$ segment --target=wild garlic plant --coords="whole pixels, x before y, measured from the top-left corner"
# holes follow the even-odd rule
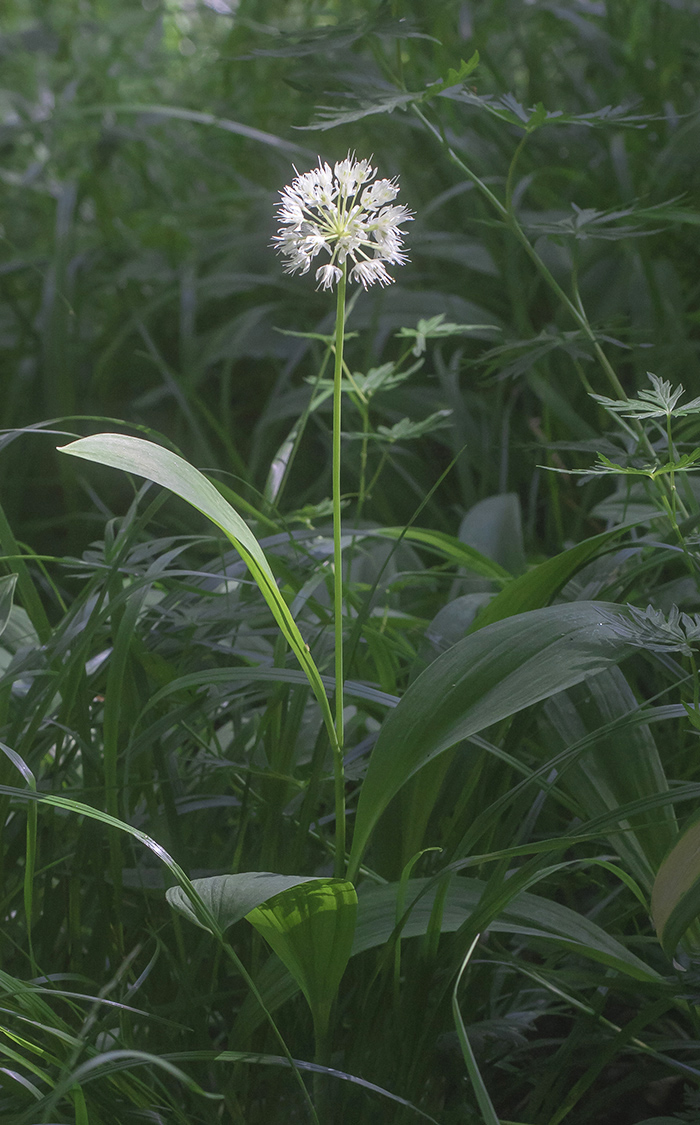
[[[333,718],[325,684],[312,655],[279,588],[264,552],[247,524],[198,470],[175,454],[151,442],[113,433],[77,440],[62,451],[140,475],[171,490],[206,515],[226,534],[243,558],[305,674],[320,707],[333,754],[335,806],[334,879],[256,871],[180,882],[167,893],[172,906],[224,942],[217,915],[225,902],[225,926],[244,917],[264,937],[289,970],[307,999],[313,1017],[317,1064],[327,1065],[330,1058],[329,1028],[332,1005],[352,948],[357,906],[355,887],[346,876],[345,783],[343,756],[344,736],[343,596],[341,517],[341,414],[347,283],[357,282],[366,290],[374,284],[389,285],[393,279],[385,267],[406,263],[401,227],[413,217],[408,208],[393,203],[399,189],[396,180],[378,179],[370,162],[349,155],[331,168],[327,163],[297,177],[283,192],[278,214],[281,226],[273,242],[285,259],[285,272],[306,274],[320,253],[330,257],[315,270],[319,289],[337,291],[334,349],[332,469],[335,677],[335,714]],[[319,1121],[292,1057],[262,999],[257,996],[304,1094],[311,1121]],[[319,1075],[316,1081],[316,1105],[324,1100]]]
[[[403,264],[409,260],[403,249],[401,227],[414,217],[408,208],[393,203],[399,191],[397,180],[376,179],[377,171],[368,160],[357,160],[351,153],[332,167],[319,159],[318,167],[297,176],[282,192],[278,215],[280,230],[273,240],[279,253],[285,257],[284,272],[306,274],[319,254],[328,255],[330,259],[317,267],[315,275],[319,288],[330,290],[337,286],[333,384],[332,477],[335,680],[336,875],[340,873],[345,853],[345,818],[343,761],[344,727],[343,602],[341,487],[341,439],[343,363],[347,281],[360,283],[366,290],[375,283],[385,287],[393,281],[385,266]]]

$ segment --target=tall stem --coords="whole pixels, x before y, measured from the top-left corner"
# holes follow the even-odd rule
[[[519,143],[510,166],[506,187],[506,204],[502,203],[486,184],[461,159],[449,143],[444,133],[427,118],[418,105],[414,104],[412,108],[424,125],[445,149],[451,162],[461,170],[488,201],[511,231],[546,283],[568,311],[575,322],[588,340],[617,398],[622,401],[627,397],[623,386],[600,344],[590,323],[578,291],[575,272],[573,279],[573,301],[567,294],[554,277],[523,230],[513,209],[512,196],[515,165],[525,142],[525,136]],[[639,420],[634,418],[631,425],[641,445],[653,456],[653,450],[648,436]],[[671,495],[675,506],[677,498],[674,494],[675,485],[664,477],[660,478],[666,504]]]
[[[336,828],[335,835],[335,876],[342,879],[345,869],[345,785],[343,760],[344,730],[343,594],[341,499],[341,450],[342,380],[347,272],[347,265],[343,264],[342,276],[338,282],[335,336],[335,356],[333,401],[332,486],[334,565],[335,714],[336,745],[334,749],[335,809]]]
[[[445,148],[450,159],[469,179],[486,198],[510,229],[543,278],[569,312],[590,343],[613,389],[619,398],[625,399],[625,393],[614,370],[597,340],[594,332],[580,303],[572,301],[553,276],[523,231],[513,211],[511,203],[512,177],[508,185],[509,192],[508,205],[504,205],[490,189],[460,158],[440,131],[428,119],[418,106],[413,105],[414,111],[426,127]],[[522,147],[522,140],[516,152],[516,158]]]

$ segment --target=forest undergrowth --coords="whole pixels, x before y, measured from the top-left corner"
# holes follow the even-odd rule
[[[700,312],[699,0],[444,0],[430,5],[414,0],[6,0],[0,22],[1,241],[0,330],[4,392],[0,409],[0,1118],[9,1125],[130,1125],[134,1123],[386,1125],[668,1125],[700,1121],[700,676]]]

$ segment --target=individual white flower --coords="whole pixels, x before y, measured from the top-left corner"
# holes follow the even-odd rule
[[[361,184],[373,179],[376,174],[376,169],[372,169],[369,161],[355,161],[353,155],[349,154],[346,159],[337,163],[334,170],[342,194],[347,197],[355,194]]]
[[[342,275],[342,270],[335,266],[330,264],[325,264],[316,271],[316,279],[319,283],[318,288],[331,289],[336,282],[339,281]]]
[[[390,284],[393,280],[386,270],[384,263],[380,260],[360,261],[352,269],[350,275],[350,279],[361,283],[365,289],[376,282],[383,286]]]
[[[362,195],[362,205],[365,210],[375,210],[394,199],[398,192],[398,188],[397,184],[391,181],[385,179],[376,182],[366,189]]]
[[[316,269],[318,288],[331,289],[340,280],[347,262],[351,263],[350,280],[358,282],[366,289],[376,282],[383,286],[393,282],[385,264],[401,265],[408,261],[402,242],[403,232],[399,228],[414,217],[405,206],[391,204],[399,190],[396,180],[381,179],[371,183],[377,173],[368,160],[357,161],[350,152],[345,159],[336,163],[333,169],[319,159],[318,167],[298,176],[282,191],[277,216],[282,226],[272,240],[278,252],[286,258],[283,268],[289,274],[309,272],[312,260],[323,250],[331,256],[329,262]]]

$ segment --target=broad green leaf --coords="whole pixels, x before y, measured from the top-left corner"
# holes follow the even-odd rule
[[[192,885],[213,916],[222,932],[267,900],[302,883],[312,881],[314,877],[304,876],[286,876],[273,873],[256,871],[237,874],[228,874],[192,880]],[[181,886],[168,888],[166,896],[171,906],[190,920],[205,929],[209,928],[198,918],[189,898]]]
[[[18,649],[27,646],[38,647],[41,643],[39,636],[27,612],[20,606],[14,603],[9,614],[2,633],[2,643],[0,647],[0,651],[7,653],[7,663],[10,655],[16,653]],[[0,656],[0,667],[4,670],[6,661]]]
[[[205,515],[222,530],[242,556],[285,637],[289,643],[307,677],[321,708],[330,737],[334,739],[334,726],[327,695],[316,666],[287,605],[278,589],[272,572],[260,545],[248,526],[206,477],[182,458],[155,443],[131,436],[107,433],[81,439],[61,448],[61,452],[142,476],[170,490]]]
[[[331,1008],[352,949],[357,907],[357,897],[354,886],[348,882],[310,876],[287,876],[264,872],[247,872],[193,880],[193,887],[213,917],[222,932],[244,917],[265,939],[289,971],[309,1003],[317,1034],[324,1037]],[[197,925],[207,928],[199,918],[184,890],[178,886],[168,889],[166,896],[171,906]]]
[[[585,540],[574,547],[536,566],[512,581],[479,612],[472,626],[473,632],[496,621],[548,605],[552,599],[580,569],[599,554],[609,548],[626,528],[617,528]]]
[[[440,656],[416,679],[383,724],[369,763],[358,806],[348,877],[356,874],[370,835],[383,810],[411,777],[443,752],[489,726],[614,664],[631,650],[614,632],[612,621],[623,610],[612,603],[577,602],[532,611],[498,622],[469,635]]]
[[[638,980],[660,982],[662,977],[593,921],[569,908],[528,891],[517,894],[488,926],[491,931],[555,941],[559,945]],[[386,943],[394,931],[398,883],[360,887],[358,917],[353,955]],[[446,896],[441,927],[443,932],[457,932],[479,905],[488,884],[482,879],[460,876],[453,879]],[[406,904],[415,903],[402,930],[402,938],[421,936],[427,932],[438,887],[437,881],[425,878],[409,880],[405,892]]]
[[[652,889],[651,906],[652,919],[660,942],[668,956],[672,957],[680,941],[700,915],[700,818],[696,817],[685,829],[661,865]],[[694,934],[693,949],[697,949],[697,938]]]
[[[567,907],[527,891],[518,894],[488,927],[490,932],[513,935],[524,941],[530,938],[550,941],[555,945],[619,972],[635,980],[660,984],[664,978],[594,922]],[[358,912],[352,956],[385,946],[396,932],[397,903],[401,893],[411,910],[401,930],[401,940],[424,936],[430,927],[438,885],[436,881],[424,878],[408,880],[402,892],[399,883],[376,885],[362,884],[358,893]],[[452,880],[445,899],[441,920],[441,932],[456,933],[478,906],[487,885],[483,880],[461,876]],[[277,959],[270,959],[263,967],[256,982],[271,1012],[296,994],[298,985]],[[235,1037],[245,1040],[263,1020],[260,1009],[251,995],[244,1001],[234,1028]]]
[[[357,910],[357,896],[353,883],[337,880],[317,880],[301,882],[261,904],[247,914],[246,918],[265,939],[288,969],[305,995],[313,1016],[317,1040],[322,1041],[326,1033],[332,1005],[352,950]]]

